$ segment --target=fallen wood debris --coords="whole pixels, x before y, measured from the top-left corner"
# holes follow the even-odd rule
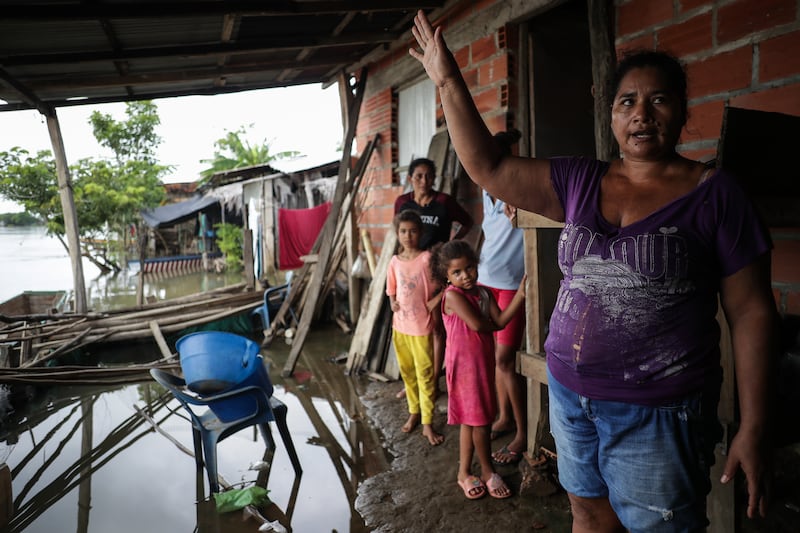
[[[32,320],[28,317],[12,317],[6,327],[0,326],[0,345],[11,351],[9,359],[21,368],[37,367],[57,357],[89,345],[155,339],[163,358],[171,354],[163,336],[178,333],[183,330],[249,312],[262,304],[262,293],[258,291],[248,291],[243,283],[181,298],[99,313],[45,315],[42,319]]]
[[[25,368],[0,368],[0,383],[51,385],[67,383],[71,385],[122,384],[136,383],[149,379],[149,372],[150,368],[173,369],[179,368],[179,363],[175,361],[162,361],[157,363],[135,364],[128,364],[124,366],[112,367],[62,366],[50,368],[35,367]]]

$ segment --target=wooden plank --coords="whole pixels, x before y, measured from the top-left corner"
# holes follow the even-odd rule
[[[79,237],[79,230],[71,180],[60,126],[55,109],[51,108],[46,120],[54,155],[58,185],[64,220],[65,231],[73,273],[75,312],[84,314],[87,310],[87,300]]]
[[[613,18],[613,3],[608,0],[587,0],[587,6],[593,86],[594,108],[594,125],[596,158],[605,161],[610,161],[618,156],[618,147],[611,129],[611,119],[609,111],[614,95],[608,93],[608,89],[616,64],[616,55],[614,43]]]
[[[394,254],[397,243],[397,238],[395,232],[387,232],[385,237],[381,254],[369,288],[366,304],[366,310],[362,310],[360,319],[356,327],[348,355],[346,367],[346,373],[351,375],[361,370],[369,345],[371,335],[383,301],[385,297],[384,286],[390,260]]]
[[[156,342],[161,352],[163,360],[167,360],[172,358],[173,354],[169,348],[157,321],[153,320],[149,322],[149,326],[152,332]]]
[[[248,290],[255,290],[256,282],[254,269],[253,246],[253,234],[251,229],[245,229],[243,232],[243,260],[244,270],[243,275],[245,279],[245,283]]]
[[[547,325],[555,303],[561,275],[557,262],[557,245],[561,230],[548,224],[544,227],[534,227],[524,231],[525,258],[527,278],[526,296],[526,332],[527,352],[520,352],[517,356],[517,364],[520,372],[526,377],[528,386],[527,407],[528,453],[534,457],[541,446],[554,447],[549,431],[549,405],[546,372],[543,356]]]
[[[552,228],[539,228],[524,231],[524,238],[526,272],[528,277],[526,295],[527,351],[533,353],[543,353],[546,328],[555,303],[560,282],[562,275],[557,262],[557,246],[560,230]]]
[[[521,209],[517,209],[516,227],[528,229],[529,228],[563,228],[564,224],[532,212]]]
[[[13,498],[12,477],[10,469],[5,462],[0,465],[0,528],[6,528],[14,514],[13,503]]]
[[[343,157],[340,163],[336,190],[332,202],[332,207],[321,232],[322,238],[319,251],[319,265],[327,265],[332,252],[332,245],[335,239],[335,232],[346,191],[345,189],[350,171],[351,159],[350,155],[356,132],[356,127],[366,86],[367,71],[363,69],[356,88],[356,93],[348,117],[348,129],[343,148]],[[307,300],[304,304],[302,314],[296,332],[296,336],[292,345],[292,349],[282,372],[283,377],[291,376],[301,351],[311,323],[324,280],[324,272],[318,267],[313,272],[307,293]]]
[[[518,373],[530,378],[540,384],[547,384],[546,358],[544,353],[531,353],[520,351],[517,353]]]
[[[361,228],[361,235],[362,245],[364,250],[368,265],[369,269],[371,275],[374,275],[376,267],[376,260],[374,251],[371,242],[368,230],[365,228]]]
[[[445,182],[444,184],[446,174],[445,167],[446,160],[450,143],[449,134],[446,129],[435,134],[431,139],[428,150],[427,158],[432,160],[436,166],[438,174],[435,179],[434,185],[434,189],[444,192]]]

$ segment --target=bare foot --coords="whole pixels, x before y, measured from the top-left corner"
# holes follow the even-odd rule
[[[410,414],[408,419],[401,429],[404,433],[408,433],[412,431],[419,424],[420,420],[420,413]]]
[[[431,446],[436,446],[442,443],[444,439],[444,436],[434,431],[431,424],[423,424],[422,435],[427,438]]]
[[[402,389],[396,393],[395,397],[398,399],[401,399],[406,397],[406,392],[404,387],[403,389]]]

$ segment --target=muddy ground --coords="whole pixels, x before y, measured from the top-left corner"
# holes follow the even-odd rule
[[[563,532],[571,530],[571,518],[566,495],[560,491],[550,496],[520,495],[521,472],[518,465],[496,467],[514,494],[509,498],[500,500],[486,496],[477,500],[467,500],[456,481],[458,454],[458,426],[446,426],[446,395],[442,394],[437,400],[434,427],[446,437],[442,445],[431,447],[418,429],[409,435],[400,430],[408,415],[405,399],[396,399],[395,395],[402,386],[399,382],[386,383],[374,382],[369,384],[361,398],[370,421],[384,435],[384,445],[394,457],[389,470],[369,478],[359,486],[356,507],[370,529],[377,532],[436,532],[440,531],[501,532]],[[512,438],[507,436],[493,442],[493,449],[497,449]],[[479,473],[478,465],[474,464],[473,473]]]
[[[407,417],[406,402],[394,396],[401,387],[399,382],[372,382],[367,385],[361,397],[369,421],[383,436],[384,446],[394,458],[388,470],[365,480],[359,487],[356,507],[371,532],[418,532],[461,531],[503,533],[508,532],[570,532],[571,516],[566,495],[561,489],[549,496],[536,496],[530,487],[519,491],[523,477],[519,465],[496,467],[514,494],[502,501],[488,496],[469,502],[456,482],[458,450],[458,426],[446,426],[446,395],[442,394],[437,400],[434,424],[437,430],[445,435],[445,442],[437,447],[430,446],[419,430],[407,435],[399,430]],[[740,530],[744,533],[796,533],[800,531],[800,445],[778,449],[775,454],[776,476],[768,519],[750,520],[742,518]],[[497,449],[512,437],[508,436],[493,442],[493,449]],[[533,488],[544,489],[546,484],[540,484]],[[478,473],[478,466],[473,464],[473,472]]]

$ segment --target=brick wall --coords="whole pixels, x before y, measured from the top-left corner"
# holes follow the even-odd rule
[[[710,159],[715,156],[725,105],[800,115],[800,16],[797,0],[615,0],[615,32],[618,51],[633,48],[665,49],[676,55],[686,64],[689,77],[689,119],[678,149],[689,158]],[[357,146],[360,152],[374,134],[380,134],[381,144],[369,167],[362,193],[363,207],[358,225],[369,230],[377,254],[390,225],[394,198],[402,192],[403,177],[394,175],[397,164],[397,112],[395,86],[370,94],[363,105],[358,129]],[[488,33],[478,30],[473,41],[453,51],[488,128],[494,132],[512,127],[516,85],[514,78],[517,33],[514,25],[506,25]],[[776,247],[773,260],[776,297],[782,313],[800,314],[800,269],[795,266],[800,255],[800,228],[774,228],[773,233]],[[447,35],[461,24],[480,24],[480,11],[502,2],[485,1],[455,4],[440,21]],[[476,187],[463,183],[458,198],[479,222],[481,214]],[[407,51],[407,46],[390,52],[370,67],[370,76],[393,69]],[[437,105],[437,126],[443,127],[441,108]]]
[[[646,0],[616,0],[616,44],[619,52],[631,48],[650,48],[668,51],[679,57],[686,65],[689,79],[689,118],[678,149],[687,156],[699,159],[709,159],[715,157],[725,105],[800,116],[800,14],[797,0],[678,0],[674,1]],[[779,309],[782,313],[800,315],[800,228],[772,228],[775,245],[773,256],[773,286]]]

